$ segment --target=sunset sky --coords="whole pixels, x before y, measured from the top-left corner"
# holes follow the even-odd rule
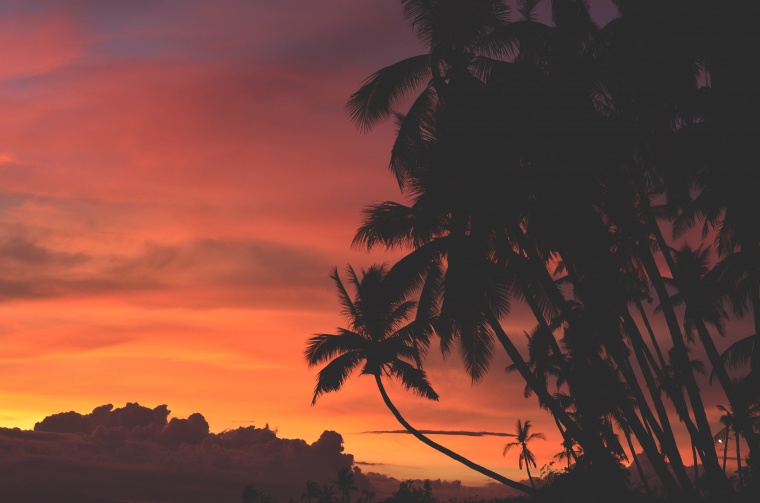
[[[486,480],[406,435],[372,435],[362,431],[399,429],[369,378],[354,377],[340,393],[326,395],[311,407],[315,370],[307,368],[303,356],[306,338],[317,332],[330,332],[342,324],[329,270],[393,260],[392,254],[370,254],[349,248],[365,205],[402,196],[387,168],[393,132],[389,124],[363,135],[352,126],[344,110],[345,101],[367,76],[383,66],[423,51],[402,18],[399,2],[383,0],[286,0],[22,1],[0,0],[0,384],[0,426],[27,428],[51,413],[74,410],[85,414],[101,404],[135,402],[151,407],[166,403],[176,417],[201,411],[215,432],[250,424],[277,428],[281,437],[315,441],[324,430],[338,430],[364,471],[376,471],[399,477],[458,479],[474,485]],[[473,387],[456,358],[443,361],[434,349],[426,365],[441,402],[431,404],[390,385],[393,400],[413,425],[427,429],[513,432],[516,419],[530,420],[549,440],[533,445],[540,467],[562,448],[551,417],[522,396],[522,380],[503,371],[510,362],[500,352],[487,378]],[[503,437],[436,437],[441,443],[505,475],[519,479],[516,454],[502,458]],[[504,325],[519,341],[532,322],[518,310]],[[607,2],[602,2],[601,17],[612,15]]]

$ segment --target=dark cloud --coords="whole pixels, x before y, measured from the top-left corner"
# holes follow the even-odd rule
[[[115,408],[110,403],[85,414],[72,411],[50,415],[36,424],[33,431],[0,428],[0,500],[27,503],[55,501],[63,503],[114,503],[118,501],[158,501],[184,503],[206,503],[210,501],[239,501],[242,489],[247,483],[283,502],[292,497],[300,501],[307,479],[323,484],[333,484],[340,468],[352,466],[357,486],[374,492],[379,500],[398,490],[400,480],[373,472],[363,473],[358,466],[381,466],[385,464],[354,460],[353,455],[344,452],[342,435],[334,431],[324,431],[318,440],[310,444],[303,440],[279,438],[275,429],[248,426],[212,434],[203,415],[196,413],[184,418],[169,417],[171,412],[165,404],[152,408],[129,402],[123,407]],[[502,484],[490,484],[480,487],[464,486],[461,482],[435,480],[430,482],[439,501],[502,498],[514,494]]]
[[[53,269],[67,268],[82,264],[88,261],[90,257],[83,253],[70,253],[59,251],[55,251],[41,245],[29,236],[4,229],[0,229],[0,260],[10,265],[14,265],[18,268],[32,267],[36,269],[41,267]]]
[[[279,304],[292,306],[294,298],[309,303],[328,304],[327,277],[332,262],[315,250],[261,240],[228,240],[198,239],[172,244],[148,242],[134,255],[95,254],[58,249],[49,235],[38,235],[18,226],[5,225],[0,228],[0,267],[5,273],[0,280],[0,300],[79,297],[150,293],[155,295],[149,302],[161,302],[154,297],[163,292],[176,294],[171,300],[174,305],[190,302],[193,307],[215,307],[222,305],[275,306]]]
[[[307,480],[328,484],[335,480],[338,469],[353,466],[353,456],[344,452],[342,435],[327,430],[311,445],[303,440],[279,438],[275,430],[250,426],[212,434],[204,417],[197,412],[186,418],[168,418],[170,412],[165,404],[150,408],[128,402],[125,407],[115,408],[110,404],[98,407],[87,415],[72,411],[51,415],[36,424],[33,431],[0,428],[0,495],[18,495],[14,501],[24,502],[43,501],[49,493],[35,488],[44,487],[60,488],[62,496],[55,501],[70,502],[109,501],[115,500],[184,502],[238,501],[243,487],[249,483],[285,502],[289,497],[300,498]],[[359,486],[372,488],[357,468],[355,473]]]

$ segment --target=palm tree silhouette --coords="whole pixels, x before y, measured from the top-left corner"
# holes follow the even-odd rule
[[[568,437],[562,443],[563,450],[553,456],[560,461],[566,460],[567,464],[567,469],[569,469],[571,465],[571,460],[577,462],[579,453],[575,449],[576,442],[572,438]]]
[[[727,446],[730,432],[733,431],[736,449],[737,469],[740,487],[743,485],[741,466],[740,439],[741,435],[740,427],[737,423],[733,410],[722,405],[718,405],[717,408],[725,413],[721,416],[720,421],[724,426],[724,431],[719,431],[714,438],[718,441],[723,440],[726,445],[724,445],[723,469],[726,470]]]
[[[520,451],[518,459],[519,467],[521,470],[524,462],[527,474],[532,487],[535,489],[535,485],[530,472],[530,465],[537,467],[534,454],[528,448],[527,443],[534,439],[546,439],[543,433],[530,433],[531,425],[531,421],[525,421],[524,425],[518,418],[516,426],[516,441],[505,444],[502,455],[506,456],[507,452],[514,447],[519,447]]]
[[[338,470],[338,479],[335,483],[342,494],[341,503],[350,503],[351,499],[350,492],[358,489],[355,484],[354,475],[350,467],[343,467]]]
[[[423,286],[420,299],[446,352],[456,342],[474,381],[486,372],[498,339],[541,405],[549,409],[567,434],[582,446],[589,466],[614,464],[615,438],[602,398],[586,391],[597,372],[607,366],[636,401],[618,406],[627,441],[634,435],[670,495],[694,495],[693,485],[686,474],[663,398],[670,397],[702,462],[710,494],[721,498],[729,487],[715,451],[688,344],[697,335],[734,411],[741,416],[749,403],[729,379],[723,364],[748,362],[754,380],[758,375],[760,329],[720,358],[708,328],[722,334],[726,308],[709,290],[722,283],[737,316],[753,316],[760,327],[760,233],[755,210],[757,185],[747,182],[746,167],[757,163],[752,145],[759,129],[747,105],[759,102],[746,91],[733,50],[757,62],[757,55],[745,50],[758,44],[729,44],[759,40],[736,0],[726,5],[726,21],[709,23],[710,1],[700,0],[687,12],[670,2],[615,0],[621,16],[599,30],[592,21],[585,1],[552,0],[552,26],[536,22],[536,0],[517,0],[521,21],[506,23],[498,1],[444,1],[403,0],[404,13],[430,52],[377,72],[348,102],[352,118],[363,130],[395,115],[398,129],[390,166],[411,206],[387,202],[370,208],[354,244],[413,249],[396,267]],[[707,275],[705,245],[693,250],[671,248],[659,225],[663,218],[675,218],[673,239],[700,221],[716,232],[720,266]],[[532,332],[527,363],[500,324],[515,300],[526,302],[539,324]],[[669,366],[643,304],[644,299],[660,304],[664,330],[672,342]],[[555,285],[549,269],[559,261],[563,264],[572,301]],[[659,361],[655,360],[628,308],[637,307]],[[410,92],[424,88],[404,116],[393,110]],[[746,433],[750,451],[757,450],[757,433],[751,429]],[[548,391],[549,376],[557,377],[557,395]],[[701,69],[712,84],[698,90]],[[668,205],[658,209],[651,204],[664,197]],[[661,456],[668,456],[676,481]],[[744,30],[726,29],[734,22]]]
[[[317,334],[309,339],[305,353],[309,367],[327,363],[318,374],[312,404],[324,393],[338,391],[353,372],[362,365],[361,374],[373,376],[385,404],[399,422],[408,432],[427,445],[478,472],[511,487],[526,492],[531,492],[531,488],[503,476],[475,463],[426,437],[407,422],[392,402],[386,391],[382,381],[383,376],[398,379],[405,388],[424,398],[435,400],[439,399],[421,366],[421,357],[428,345],[429,321],[415,301],[406,300],[408,286],[396,280],[396,275],[384,265],[373,265],[358,276],[350,265],[347,272],[355,293],[352,299],[344,286],[335,268],[331,275],[337,287],[339,299],[350,328],[339,328],[337,334]],[[418,309],[416,318],[409,322],[414,309]]]
[[[312,503],[312,500],[317,501],[320,499],[321,493],[321,489],[318,483],[307,479],[306,486],[306,491],[302,495],[302,500],[305,499],[308,503]]]

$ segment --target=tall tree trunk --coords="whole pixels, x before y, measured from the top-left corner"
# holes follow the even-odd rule
[[[576,439],[590,458],[603,460],[606,449],[600,438],[593,435],[588,435],[584,433],[548,391],[545,385],[541,384],[531,371],[519,352],[503,329],[500,323],[494,314],[489,312],[487,316],[487,320],[507,354],[527,384],[536,394],[543,405],[549,409],[556,419],[561,422],[570,436]]]
[[[635,464],[646,493],[647,495],[652,496],[652,491],[648,481],[645,475],[637,455],[635,451],[635,448],[632,442],[630,433],[629,429],[625,428],[624,427],[623,432],[625,436]]]
[[[537,395],[539,399],[566,428],[568,434],[580,444],[584,451],[585,457],[589,460],[591,465],[604,480],[609,488],[619,492],[625,490],[622,480],[618,480],[616,468],[618,464],[599,436],[580,428],[560,406],[554,397],[550,395],[546,387],[538,381],[508,336],[504,331],[495,315],[489,312],[487,318],[489,324],[512,361],[528,385]],[[671,494],[676,495],[680,493],[680,489],[672,478],[668,482],[667,477],[663,483]],[[618,487],[614,486],[619,482]]]
[[[735,430],[736,447],[737,465],[737,469],[739,484],[739,488],[742,489],[743,487],[742,464],[741,462],[740,447],[740,434]]]
[[[667,413],[661,398],[660,391],[653,380],[646,361],[642,361],[642,351],[633,340],[635,339],[643,343],[643,339],[635,323],[627,309],[623,309],[621,313],[630,339],[634,348],[634,354],[644,377],[657,414],[660,421],[659,427],[652,417],[651,424],[663,448],[671,462],[675,473],[682,487],[688,492],[693,490],[693,485],[689,479],[682,461]],[[630,368],[625,379],[634,381],[633,389],[637,397],[639,409],[644,413],[652,414],[645,399],[633,372]]]
[[[535,490],[535,484],[532,478],[529,467],[529,463],[525,457],[524,453],[523,456],[525,460],[527,476],[529,477],[529,481],[533,489]]]
[[[646,313],[640,300],[637,299],[635,302],[640,315],[644,323],[657,355],[660,363],[660,368],[664,368],[666,366],[666,362],[664,358],[658,342],[656,339],[655,334],[651,325],[649,321],[649,317]]]
[[[704,468],[716,497],[730,490],[730,485],[725,475],[720,468],[713,444],[711,431],[700,392],[692,371],[681,329],[664,282],[648,246],[639,246],[641,259],[645,269],[656,291],[673,342],[675,365],[682,370],[685,379],[684,386],[687,393],[698,430],[698,436],[692,439],[700,448]]]
[[[520,483],[507,478],[482,466],[477,464],[447,448],[429,439],[414,428],[403,418],[398,410],[391,401],[383,385],[379,375],[375,375],[375,380],[382,397],[385,404],[397,420],[408,432],[427,445],[453,459],[476,471],[505,485],[529,494],[535,492],[532,488]]]
[[[711,336],[704,323],[700,320],[696,320],[697,332],[716,375],[731,405],[732,410],[742,413],[746,408],[746,403],[738,394],[725,368]],[[680,282],[680,275],[670,250],[647,200],[643,198],[643,193],[641,193],[645,214],[650,223],[650,227],[657,241],[672,277],[677,286]],[[760,288],[753,288],[751,299],[756,342],[752,356],[751,365],[760,362],[760,349],[757,343],[760,332]],[[750,458],[760,458],[760,436],[751,430],[746,437],[750,452]]]
[[[725,474],[726,470],[727,454],[728,445],[729,433],[729,429],[730,428],[726,427],[726,431],[724,441],[723,465],[722,467]]]

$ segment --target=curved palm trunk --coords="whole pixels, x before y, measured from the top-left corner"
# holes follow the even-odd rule
[[[419,440],[427,445],[453,459],[478,472],[486,476],[513,488],[529,494],[533,493],[534,489],[518,482],[514,481],[473,462],[468,459],[433,441],[421,433],[413,427],[403,418],[398,410],[391,401],[383,385],[379,375],[375,375],[375,380],[382,397],[385,404],[397,420],[405,429]]]

